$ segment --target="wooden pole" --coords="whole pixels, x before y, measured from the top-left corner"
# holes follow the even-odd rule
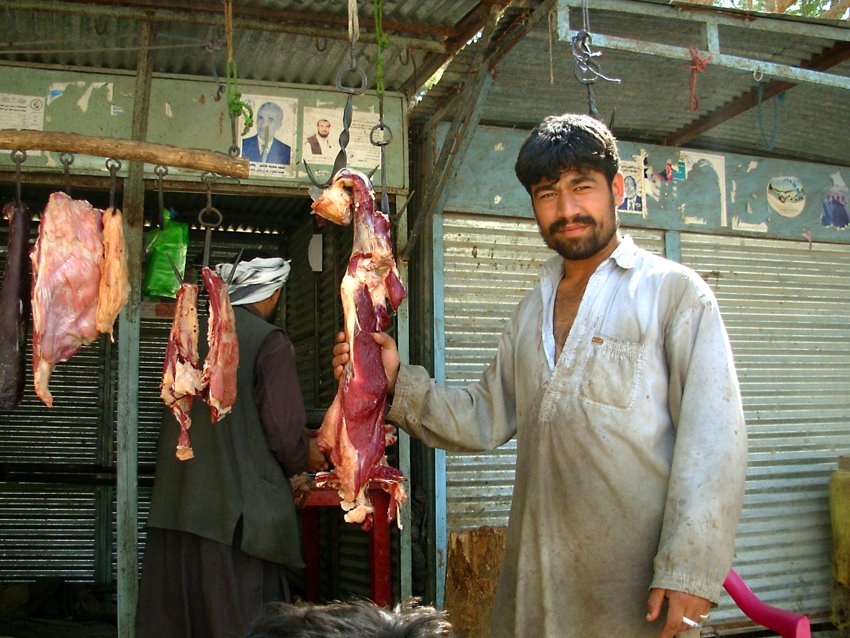
[[[144,183],[143,164],[140,157],[128,153],[118,157],[109,149],[109,157],[130,159],[123,200],[126,250],[131,288],[128,302],[119,317],[119,339],[117,413],[117,486],[116,505],[117,513],[118,635],[124,638],[135,638],[135,624],[138,587],[138,403],[140,332],[140,315],[143,239]],[[154,38],[152,22],[139,22],[139,40],[141,49],[137,62],[132,125],[132,145],[139,148],[149,146],[144,142],[147,132],[153,64],[152,45]]]
[[[99,157],[145,162],[151,164],[186,168],[240,178],[248,178],[250,162],[245,159],[232,157],[223,153],[198,149],[186,149],[173,146],[126,139],[97,136],[87,136],[71,133],[32,130],[2,129],[0,133],[0,148],[11,150],[33,150],[74,153]]]

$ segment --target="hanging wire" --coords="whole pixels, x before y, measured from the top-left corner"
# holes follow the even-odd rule
[[[776,143],[778,130],[779,110],[781,104],[785,99],[785,93],[783,92],[776,96],[773,102],[773,122],[771,135],[769,141],[765,132],[765,125],[762,104],[764,88],[764,83],[759,82],[757,95],[758,101],[758,106],[757,108],[760,134],[762,142],[768,151],[772,151]]]
[[[376,66],[376,92],[379,103],[379,122],[370,130],[370,142],[380,148],[381,190],[381,211],[389,217],[390,212],[387,192],[386,163],[386,147],[393,139],[392,129],[384,122],[384,96],[385,92],[384,77],[384,63],[383,50],[389,46],[390,42],[389,37],[384,33],[382,25],[383,7],[383,0],[374,0],[375,14],[375,28],[377,49]],[[380,140],[377,135],[379,131],[381,133]]]
[[[164,228],[166,219],[164,201],[164,192],[163,188],[164,184],[164,178],[168,173],[168,168],[163,165],[158,165],[154,167],[154,172],[157,177],[158,185],[157,184],[158,204],[158,213],[159,227]]]
[[[343,127],[339,137],[339,150],[334,162],[330,177],[324,182],[319,182],[306,160],[302,158],[302,163],[313,186],[310,193],[314,198],[318,197],[318,192],[314,189],[323,189],[329,186],[334,176],[339,170],[348,166],[348,159],[347,146],[350,139],[350,131],[353,109],[353,96],[363,94],[367,87],[367,77],[365,71],[358,66],[356,51],[356,43],[359,36],[359,21],[357,15],[357,5],[356,0],[349,0],[348,5],[349,16],[348,25],[350,44],[350,60],[349,64],[340,68],[336,76],[336,88],[347,95],[346,104],[343,110]],[[359,77],[359,85],[348,85],[343,83],[345,75],[356,73]]]
[[[64,167],[64,175],[65,193],[69,196],[71,196],[70,173],[69,168],[74,162],[74,156],[70,153],[66,152],[62,152],[59,157],[60,161]]]
[[[110,175],[110,183],[109,206],[113,215],[115,214],[117,209],[116,202],[116,179],[117,173],[122,167],[120,160],[110,158],[106,158],[105,165]]]
[[[22,202],[21,199],[21,164],[26,161],[27,155],[25,151],[21,150],[13,150],[10,154],[11,159],[15,164],[15,184],[16,204],[20,206]]]
[[[556,37],[557,25],[557,10],[554,8],[550,10],[548,17],[548,43],[549,61],[550,81],[550,85],[554,85],[554,58],[553,53],[554,41]]]
[[[616,84],[620,83],[621,79],[611,78],[603,74],[599,66],[592,58],[601,56],[600,52],[593,52],[591,48],[592,40],[589,23],[589,9],[587,0],[582,0],[582,12],[583,24],[581,28],[572,39],[572,53],[575,61],[574,74],[578,82],[586,86],[588,94],[588,111],[594,117],[599,119],[595,97],[594,85],[598,78]]]
[[[238,87],[238,78],[237,69],[233,54],[233,37],[232,0],[224,0],[225,14],[225,23],[227,54],[227,66],[226,70],[227,76],[227,99],[228,109],[231,120],[232,143],[228,151],[229,155],[233,157],[239,156],[239,148],[237,142],[237,124],[239,116],[244,118],[244,124],[242,135],[246,134],[253,124],[253,111],[250,105],[244,101]]]

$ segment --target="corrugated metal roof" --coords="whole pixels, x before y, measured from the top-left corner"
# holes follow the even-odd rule
[[[835,143],[836,135],[850,120],[848,89],[802,82],[787,91],[781,102],[771,98],[732,117],[718,114],[759,86],[751,72],[710,63],[696,78],[697,112],[689,111],[689,60],[661,56],[658,47],[698,47],[704,56],[710,45],[703,21],[716,21],[721,54],[801,69],[814,56],[830,50],[835,57],[828,72],[838,78],[850,78],[850,25],[847,20],[781,17],[643,0],[592,0],[588,1],[590,34],[640,41],[640,53],[592,46],[601,56],[593,59],[608,76],[622,79],[616,86],[599,80],[594,87],[600,117],[609,121],[613,114],[615,131],[621,139],[662,144],[706,116],[714,118],[708,130],[681,143],[688,146],[745,154],[774,156],[846,165],[850,164],[850,145]],[[484,50],[496,81],[480,111],[482,124],[528,128],[550,113],[588,110],[587,90],[576,81],[570,43],[558,40],[556,15],[569,15],[569,29],[582,27],[582,10],[576,0],[567,12],[557,0],[514,0],[504,8],[489,0],[384,0],[382,21],[391,43],[384,53],[386,88],[414,98],[409,120],[415,128],[453,115],[452,102],[470,84],[470,75],[481,68],[476,56]],[[0,21],[4,42],[0,47],[0,60],[134,72],[137,63],[138,20],[151,19],[156,25],[154,72],[224,79],[227,61],[222,5],[195,0],[6,0]],[[234,7],[233,51],[240,79],[333,87],[337,73],[350,62],[347,3],[336,0],[239,0]],[[354,52],[368,76],[368,88],[375,89],[374,3],[359,2],[360,38]],[[473,40],[493,8],[503,11],[491,39]],[[450,59],[440,80],[426,92],[421,87]],[[770,148],[775,103],[779,105],[774,148]]]

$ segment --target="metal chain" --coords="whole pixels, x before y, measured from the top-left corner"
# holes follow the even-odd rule
[[[205,207],[198,213],[198,223],[205,231],[205,235],[203,253],[203,266],[208,268],[212,233],[214,228],[218,228],[222,222],[222,215],[220,211],[212,206],[212,191],[213,173],[208,171],[204,173],[202,179],[206,185],[207,202]]]
[[[327,188],[338,171],[348,166],[348,157],[347,148],[350,138],[350,128],[353,111],[353,96],[365,93],[367,86],[367,76],[364,70],[358,66],[356,51],[356,43],[359,36],[359,25],[356,0],[348,0],[349,15],[350,59],[349,64],[339,69],[335,80],[336,88],[347,95],[346,104],[343,110],[343,127],[339,137],[339,150],[335,159],[330,177],[325,182],[319,183],[306,160],[302,158],[302,163],[313,186],[322,189]],[[356,73],[359,77],[359,85],[348,85],[343,83],[343,79],[350,73]]]

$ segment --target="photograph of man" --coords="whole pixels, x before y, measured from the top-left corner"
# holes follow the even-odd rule
[[[289,165],[291,157],[291,147],[275,137],[276,134],[283,124],[283,109],[276,103],[268,101],[260,106],[256,114],[257,135],[242,139],[241,156],[254,162],[259,162]]]
[[[336,146],[331,139],[330,135],[331,131],[331,122],[325,118],[319,118],[316,123],[316,132],[312,135],[306,138],[305,147],[305,155],[309,149],[309,154],[318,155],[331,155],[336,151]]]

